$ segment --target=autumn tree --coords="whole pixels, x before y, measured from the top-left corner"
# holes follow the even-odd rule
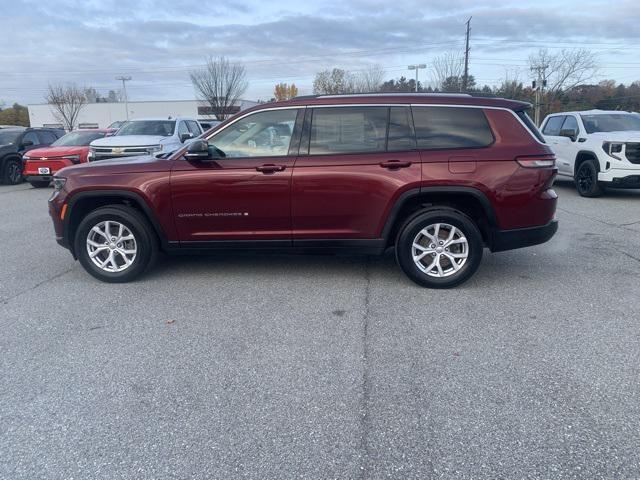
[[[275,86],[274,91],[274,97],[276,101],[284,101],[289,100],[297,96],[298,96],[298,89],[295,84],[288,85],[287,83],[280,83]]]
[[[49,104],[54,116],[58,122],[60,122],[66,130],[70,131],[75,128],[79,114],[86,105],[87,101],[85,94],[85,89],[80,88],[73,84],[65,85],[57,84],[59,85],[49,85],[45,97],[45,101]]]
[[[233,107],[248,88],[245,67],[239,64],[230,62],[224,56],[217,57],[210,56],[204,67],[190,72],[190,78],[198,97],[209,105],[218,120],[222,121],[233,112]]]

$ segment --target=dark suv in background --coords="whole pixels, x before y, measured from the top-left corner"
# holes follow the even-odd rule
[[[422,286],[441,288],[457,285],[469,278],[479,266],[485,246],[495,252],[546,242],[558,228],[554,217],[557,196],[551,187],[556,173],[554,156],[525,112],[529,105],[521,102],[464,95],[380,94],[303,97],[280,103],[264,104],[240,113],[172,155],[113,160],[64,168],[54,178],[55,191],[49,203],[58,242],[70,250],[90,274],[106,282],[123,282],[135,278],[152,265],[158,251],[173,252],[242,249],[286,249],[380,254],[394,247],[399,265],[410,278]]]
[[[65,134],[64,130],[58,129],[36,128],[4,128],[0,130],[0,181],[5,184],[17,184],[23,181],[22,173],[23,169],[23,163],[22,156],[27,152],[34,149],[51,145],[59,138]]]

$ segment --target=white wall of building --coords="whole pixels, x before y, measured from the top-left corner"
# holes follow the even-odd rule
[[[195,100],[187,100],[185,101],[154,101],[128,102],[129,119],[153,117],[185,116],[192,117],[202,120],[214,118],[210,115],[198,116],[198,106],[203,106],[202,102]],[[92,103],[86,105],[80,112],[78,119],[78,124],[96,125],[100,128],[106,128],[113,122],[126,120],[125,103]],[[31,127],[39,127],[59,124],[54,115],[50,105],[46,104],[27,105]],[[240,100],[240,110],[248,108],[257,104],[256,102]]]

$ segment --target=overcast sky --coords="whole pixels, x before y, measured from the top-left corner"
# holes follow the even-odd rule
[[[464,43],[464,21],[472,15],[470,71],[480,84],[496,85],[507,73],[527,83],[532,79],[526,63],[529,54],[545,46],[555,53],[563,48],[585,47],[597,53],[600,67],[597,79],[611,78],[626,84],[640,79],[640,0],[539,0],[535,2],[500,0],[338,0],[304,2],[287,0],[1,0],[0,27],[3,36],[0,57],[0,102],[41,103],[47,84],[73,82],[82,86],[93,86],[104,94],[119,86],[114,76],[125,74],[134,77],[127,85],[130,100],[191,99],[195,96],[187,74],[191,68],[203,64],[207,55],[222,55],[245,64],[250,85],[245,99],[270,99],[275,82],[296,82],[302,95],[310,93],[313,76],[319,70],[336,67],[357,71],[377,62],[385,68],[388,79],[411,74],[405,67],[411,63],[430,63],[434,57],[446,51],[461,51]],[[419,72],[428,81],[429,72]]]

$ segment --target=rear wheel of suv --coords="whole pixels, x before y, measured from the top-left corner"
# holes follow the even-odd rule
[[[20,183],[23,181],[22,174],[22,161],[16,158],[11,158],[4,163],[4,167],[2,173],[2,183],[10,185],[15,185]]]
[[[157,238],[153,229],[145,217],[136,210],[130,207],[118,206],[108,206],[92,211],[82,220],[76,232],[74,245],[76,254],[80,262],[88,273],[100,280],[112,283],[119,283],[131,281],[143,273],[154,264],[158,251]]]
[[[592,158],[581,163],[575,175],[575,184],[579,194],[584,197],[597,197],[603,194],[603,189],[598,180],[598,170],[597,161]]]
[[[451,209],[433,209],[425,212],[409,220],[400,231],[396,244],[396,255],[398,263],[407,276],[419,285],[431,288],[449,288],[459,285],[471,277],[480,265],[483,252],[483,243],[480,231],[473,221],[462,213]]]
[[[30,185],[35,188],[45,188],[49,186],[50,182],[47,180],[29,180]]]

